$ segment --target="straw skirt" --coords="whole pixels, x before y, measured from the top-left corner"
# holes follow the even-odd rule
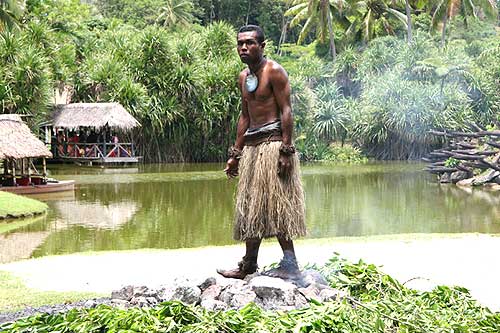
[[[277,236],[287,239],[297,238],[306,234],[305,219],[304,194],[300,178],[299,160],[296,154],[290,157],[291,169],[290,176],[286,178],[278,177],[278,169],[279,149],[281,145],[281,141],[262,143],[256,146],[245,146],[242,157],[239,163],[239,172],[240,176],[237,190],[234,235],[235,240],[244,240]]]

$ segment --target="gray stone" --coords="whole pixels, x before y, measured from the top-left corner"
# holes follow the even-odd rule
[[[167,287],[160,289],[158,292],[158,300],[161,302],[170,301],[174,299],[175,291],[176,290],[172,287]]]
[[[130,301],[134,295],[134,287],[132,286],[126,286],[121,289],[116,291],[113,291],[111,294],[111,298],[114,299],[118,299],[123,300]]]
[[[450,183],[450,173],[443,173],[439,178],[439,182],[442,183]]]
[[[281,279],[264,276],[260,276],[251,280],[249,284],[259,299],[255,302],[266,309],[284,309],[290,306],[297,308],[307,305],[307,299],[302,295],[294,284],[289,282],[284,281]]]
[[[147,297],[146,294],[150,293],[148,287],[144,286],[137,286],[133,288],[133,293],[134,297],[137,297],[142,296]]]
[[[119,308],[128,308],[130,304],[127,300],[119,299],[113,299],[111,302],[111,304],[118,307]]]
[[[240,308],[251,302],[254,302],[256,298],[256,294],[252,291],[251,287],[247,285],[244,281],[238,280],[241,282],[227,287],[220,293],[219,300],[225,303],[233,308]]]
[[[211,286],[218,284],[216,278],[212,277],[209,277],[203,282],[199,285],[198,286],[202,292],[204,291]]]
[[[319,294],[321,301],[325,302],[330,301],[338,301],[346,297],[346,293],[342,291],[335,289],[330,288],[326,288],[322,290],[321,289],[320,296]]]
[[[204,308],[211,311],[223,311],[228,309],[228,308],[227,304],[223,302],[218,300],[209,299],[206,299],[202,300],[200,305]]]
[[[212,285],[205,289],[201,295],[201,300],[213,299],[214,300],[218,298],[222,290],[221,286],[217,285]]]
[[[299,292],[309,301],[312,300],[321,301],[320,295],[320,291],[321,291],[317,286],[316,284],[311,284],[306,288],[298,288]]]
[[[85,300],[84,307],[89,308],[93,308],[97,306],[99,304],[96,301],[92,300],[87,300],[86,302]]]
[[[196,284],[193,283],[188,280],[186,280],[181,283],[175,287],[175,291],[171,299],[179,300],[187,304],[198,304],[201,299],[201,291]]]
[[[455,183],[468,178],[473,175],[465,171],[457,171],[450,174],[450,181],[455,184]]]
[[[317,285],[321,285],[328,286],[328,282],[318,271],[311,269],[309,269],[302,272],[302,278],[304,286],[306,287],[312,284]]]
[[[130,302],[131,305],[134,305],[142,307],[147,306],[149,306],[149,303],[146,297],[142,296],[137,296],[139,297],[134,297]]]

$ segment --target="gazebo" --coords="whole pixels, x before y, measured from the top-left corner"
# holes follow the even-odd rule
[[[134,141],[123,142],[124,137],[134,128],[140,126],[139,122],[118,103],[76,103],[72,104],[57,105],[51,121],[44,123],[46,143],[51,145],[55,160],[70,161],[90,164],[95,163],[137,163],[140,157],[136,155]]]
[[[0,159],[3,163],[3,172],[0,176],[0,189],[4,190],[18,186],[39,185],[47,183],[46,162],[46,158],[52,157],[50,150],[32,133],[26,124],[22,121],[20,116],[15,114],[4,114],[0,116]],[[38,172],[33,162],[34,158],[42,158],[42,173]]]

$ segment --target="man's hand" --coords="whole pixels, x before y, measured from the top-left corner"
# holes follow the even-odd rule
[[[226,167],[224,170],[228,178],[233,178],[237,176],[238,176],[238,170],[239,160],[238,160],[234,158],[230,158],[227,162]]]
[[[290,161],[289,156],[281,154],[280,154],[278,162],[278,175],[283,178],[288,178],[288,177],[290,174],[291,165]]]

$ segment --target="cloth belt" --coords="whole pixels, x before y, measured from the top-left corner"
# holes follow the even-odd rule
[[[257,128],[249,129],[245,132],[244,137],[245,141],[245,145],[252,146],[256,146],[264,142],[278,141],[282,141],[282,137],[281,124],[280,120],[276,120],[265,124]]]

